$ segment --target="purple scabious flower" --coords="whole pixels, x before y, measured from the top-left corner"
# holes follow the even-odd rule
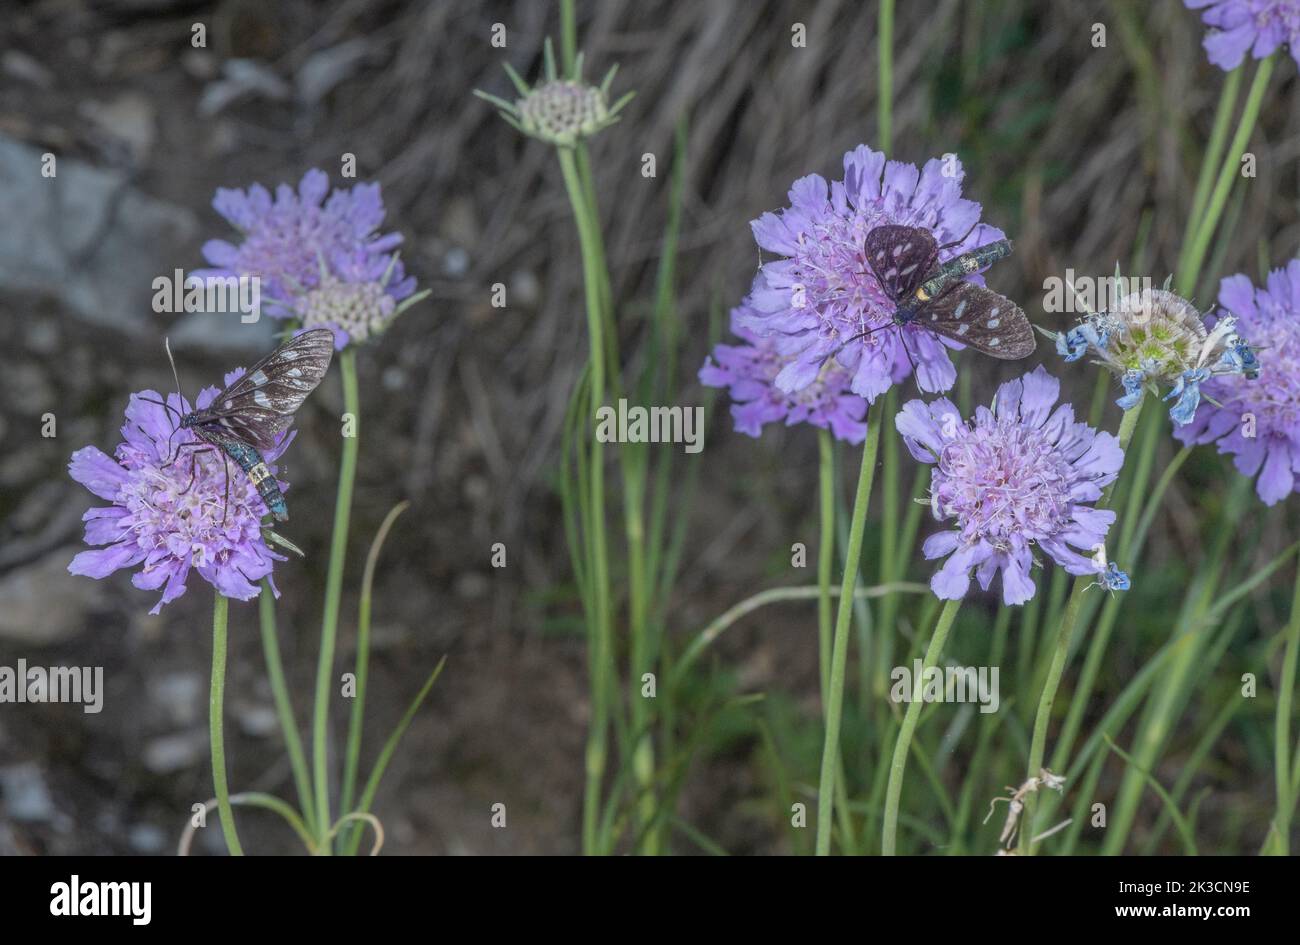
[[[317,168],[305,173],[296,191],[285,183],[276,187],[275,196],[258,183],[246,190],[219,188],[212,206],[243,235],[239,243],[210,239],[203,247],[204,257],[214,268],[193,273],[196,278],[249,276],[260,278],[268,314],[275,318],[318,317],[309,327],[335,328],[338,349],[350,341],[361,341],[399,310],[397,303],[413,295],[416,280],[407,277],[394,250],[402,241],[401,233],[377,234],[386,213],[378,183],[359,183],[348,190],[336,189],[330,194],[328,176]],[[302,301],[317,289],[325,294]],[[345,301],[358,303],[357,309],[346,308]]]
[[[863,145],[844,155],[844,178],[830,183],[816,173],[797,180],[789,191],[789,208],[764,214],[750,224],[759,247],[781,257],[762,264],[744,308],[743,327],[775,340],[776,352],[791,359],[776,379],[777,386],[788,392],[800,391],[818,379],[823,364],[832,357],[851,375],[850,390],[871,401],[914,371],[919,388],[929,392],[945,391],[954,384],[956,373],[946,349],[963,347],[914,325],[897,328],[892,323],[895,305],[883,292],[864,255],[864,239],[871,230],[886,223],[930,229],[939,245],[953,244],[939,253],[942,261],[1003,237],[1001,230],[979,223],[981,205],[961,197],[963,171],[954,154],[928,161],[922,170],[911,164],[886,160],[884,155]]]
[[[972,423],[963,422],[956,407],[945,397],[929,403],[912,399],[896,416],[896,426],[915,459],[933,465],[930,503],[936,520],[955,519],[956,528],[929,535],[922,548],[926,559],[948,558],[930,582],[939,599],[958,600],[968,593],[972,568],[985,591],[998,571],[1002,573],[1003,600],[1009,605],[1023,604],[1034,596],[1032,546],[1037,545],[1072,575],[1108,575],[1105,562],[1079,554],[1075,549],[1093,553],[1102,546],[1116,513],[1091,507],[1107,485],[1116,479],[1124,458],[1116,437],[1075,421],[1072,404],[1056,406],[1060,382],[1041,368],[999,386],[992,409],[978,406]],[[1104,586],[1122,587],[1118,571]]]
[[[1245,476],[1257,476],[1256,493],[1268,506],[1277,503],[1297,489],[1296,473],[1300,471],[1300,260],[1292,260],[1285,268],[1271,271],[1263,288],[1255,287],[1247,276],[1239,274],[1222,279],[1218,298],[1221,320],[1235,317],[1251,341],[1266,352],[1257,362],[1249,349],[1239,344],[1232,355],[1246,360],[1247,369],[1241,373],[1213,377],[1202,386],[1210,403],[1202,407],[1188,425],[1175,428],[1174,435],[1186,445],[1216,442],[1219,453],[1233,455],[1236,469]]]
[[[270,550],[259,527],[267,510],[255,487],[232,461],[229,465],[229,498],[222,454],[178,448],[200,442],[190,429],[177,429],[175,415],[156,402],[164,398],[150,389],[130,396],[122,429],[123,439],[111,457],[92,445],[74,452],[69,465],[70,476],[111,505],[91,508],[84,514],[86,544],[100,547],[77,554],[67,568],[71,573],[101,579],[117,570],[143,565],[131,580],[138,589],[163,591],[151,615],[185,592],[187,579],[192,569],[225,596],[245,601],[259,594],[258,580],[271,574],[274,561],[286,559]],[[263,456],[269,465],[280,456],[293,437],[291,432]],[[175,393],[165,400],[181,416],[190,411],[190,404]],[[204,409],[220,391],[210,386],[197,395],[196,408]],[[227,386],[244,373],[239,369],[225,376]]]
[[[1300,0],[1184,0],[1186,8],[1203,11],[1202,22],[1211,29],[1202,42],[1210,62],[1227,72],[1240,65],[1248,50],[1256,60],[1266,58],[1284,44],[1288,44],[1293,59],[1300,64]]]
[[[851,374],[833,360],[828,362],[811,384],[795,392],[785,392],[774,381],[791,359],[779,354],[772,339],[762,338],[739,324],[742,317],[737,310],[732,312],[732,330],[744,343],[739,345],[718,344],[699,371],[699,380],[707,386],[728,389],[732,402],[731,411],[737,432],[758,438],[765,424],[783,421],[788,426],[803,422],[828,430],[837,438],[857,445],[865,439],[867,401],[849,390]]]

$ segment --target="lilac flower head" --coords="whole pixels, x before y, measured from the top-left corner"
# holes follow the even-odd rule
[[[131,580],[139,589],[164,591],[152,614],[185,592],[187,579],[192,569],[225,596],[245,601],[259,594],[258,580],[271,574],[274,560],[286,560],[268,548],[259,525],[268,511],[254,486],[236,465],[228,463],[229,479],[220,453],[178,447],[200,442],[191,429],[177,429],[176,416],[156,402],[164,399],[152,390],[131,395],[122,429],[123,439],[112,458],[92,445],[74,452],[68,469],[72,477],[111,505],[91,508],[84,514],[86,544],[99,547],[77,554],[68,567],[71,573],[101,579],[119,569],[143,565]],[[290,433],[263,457],[269,464],[281,455],[294,435]],[[181,416],[190,411],[189,403],[172,393],[165,400]],[[219,390],[209,386],[197,396],[199,410],[209,405]],[[225,376],[229,385],[244,372],[240,369]]]
[[[1116,438],[1075,420],[1071,404],[1056,406],[1060,383],[1041,368],[999,386],[992,408],[978,407],[973,422],[963,422],[956,407],[944,397],[927,404],[917,399],[906,403],[896,418],[896,426],[915,459],[932,465],[931,506],[936,520],[955,519],[956,528],[929,535],[922,548],[927,560],[949,556],[930,584],[940,599],[960,599],[968,593],[972,568],[985,591],[998,571],[1002,573],[1003,600],[1009,605],[1022,604],[1034,596],[1032,548],[1035,544],[1071,574],[1108,576],[1110,586],[1123,586],[1117,574],[1109,574],[1105,561],[1080,555],[1076,549],[1095,554],[1102,546],[1116,513],[1091,507],[1107,485],[1116,479],[1124,457]]]
[[[851,390],[871,401],[915,370],[918,386],[925,391],[947,391],[956,375],[946,349],[962,347],[914,325],[893,326],[894,304],[883,292],[864,255],[864,238],[882,224],[897,224],[929,229],[943,249],[939,255],[942,261],[1003,237],[1001,230],[979,223],[980,205],[961,197],[962,169],[954,154],[927,162],[924,168],[893,161],[863,145],[844,155],[844,179],[829,183],[816,173],[796,181],[789,193],[790,207],[775,213],[766,213],[750,224],[759,247],[781,257],[763,264],[746,301],[743,327],[775,340],[777,352],[792,359],[776,380],[781,390],[798,391],[817,380],[823,364],[833,357],[851,375]]]
[[[1175,429],[1175,434],[1185,445],[1215,442],[1220,453],[1233,455],[1236,469],[1245,476],[1259,475],[1256,492],[1267,505],[1274,505],[1297,488],[1296,472],[1300,472],[1300,260],[1293,260],[1284,268],[1270,272],[1264,287],[1254,287],[1247,276],[1239,274],[1222,279],[1218,299],[1224,320],[1234,316],[1266,355],[1257,361],[1245,345],[1234,346],[1228,355],[1243,360],[1246,371],[1213,378],[1205,384],[1204,391],[1212,403],[1204,407],[1187,426]]]
[[[400,233],[377,235],[386,213],[378,183],[360,183],[347,190],[337,189],[330,194],[327,174],[317,168],[305,173],[296,192],[286,184],[278,185],[274,197],[259,183],[244,190],[219,188],[212,206],[243,235],[238,245],[224,240],[209,240],[203,247],[204,256],[214,268],[194,273],[196,278],[255,276],[262,282],[262,297],[268,300],[267,314],[277,318],[301,317],[297,300],[325,283],[372,284],[379,288],[363,292],[367,297],[381,292],[394,302],[387,317],[397,314],[396,303],[413,295],[416,280],[406,277],[400,260],[393,251],[403,241]],[[317,322],[335,328],[338,347],[349,340],[364,340],[365,334],[355,338],[348,328],[356,323],[369,324],[369,309],[362,315],[341,316],[335,323]]]
[[[1300,0],[1184,0],[1187,9],[1203,9],[1202,20],[1210,29],[1203,42],[1210,62],[1228,72],[1240,65],[1248,50],[1256,60],[1266,58],[1284,44],[1288,45],[1293,58],[1300,64]]]
[[[756,335],[739,324],[740,317],[738,309],[732,313],[732,331],[745,343],[738,345],[719,344],[700,370],[698,379],[707,386],[728,389],[733,402],[731,409],[737,431],[757,438],[765,424],[783,420],[787,426],[803,422],[828,430],[837,438],[856,445],[864,441],[867,430],[865,419],[867,401],[849,391],[851,377],[848,371],[833,360],[827,363],[812,383],[798,391],[790,393],[779,388],[774,381],[791,358],[778,354],[773,341]]]

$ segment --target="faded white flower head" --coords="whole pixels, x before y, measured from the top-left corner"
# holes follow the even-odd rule
[[[612,67],[599,85],[591,85],[582,79],[583,55],[576,56],[572,77],[563,77],[557,74],[552,47],[548,38],[544,46],[544,72],[542,81],[530,88],[508,63],[505,68],[520,97],[514,103],[475,89],[475,94],[497,106],[503,119],[526,135],[556,146],[571,148],[617,121],[618,114],[635,93],[628,92],[611,106],[608,93],[618,66]]]
[[[1237,333],[1237,319],[1227,314],[1208,326],[1205,317],[1192,303],[1169,290],[1169,279],[1163,289],[1143,289],[1123,297],[1112,311],[1088,314],[1075,328],[1063,333],[1045,332],[1055,340],[1057,351],[1067,361],[1076,361],[1091,352],[1096,363],[1120,377],[1125,394],[1116,401],[1125,411],[1136,406],[1145,392],[1159,396],[1161,384],[1170,386],[1164,400],[1176,399],[1169,416],[1179,425],[1190,422],[1201,399],[1200,384],[1214,376],[1230,374],[1252,374],[1256,367],[1248,345]]]

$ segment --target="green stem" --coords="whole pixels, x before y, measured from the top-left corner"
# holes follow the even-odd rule
[[[1215,114],[1210,137],[1203,155],[1193,199],[1183,236],[1177,272],[1185,271],[1188,253],[1196,228],[1204,211],[1214,177],[1214,169],[1219,166],[1227,136],[1229,124],[1239,93],[1244,68],[1238,67],[1227,74]]]
[[[1240,162],[1255,126],[1267,86],[1276,61],[1276,54],[1259,62],[1244,108],[1215,185],[1206,207],[1204,217],[1198,222],[1196,232],[1182,266],[1177,275],[1177,292],[1184,297],[1194,291],[1200,268],[1233,184],[1240,173]]]
[[[394,506],[385,517],[371,544],[364,567],[359,606],[355,666],[355,690],[350,715],[340,802],[340,812],[345,815],[351,812],[357,784],[368,676],[373,586],[379,555],[390,531],[398,516],[409,506],[409,502],[403,501]],[[359,831],[362,826],[358,824],[355,829]]]
[[[835,528],[834,463],[833,444],[830,433],[819,429],[820,536],[818,559],[818,612],[820,688],[824,714],[829,691],[829,678],[833,622],[831,579],[834,558]]]
[[[923,705],[922,692],[922,679],[913,679],[913,688],[893,752],[885,801],[882,832],[882,855],[893,856],[896,852],[898,813],[905,770],[912,740]],[[945,643],[961,605],[961,599],[946,601],[938,619],[924,658],[922,676],[928,668],[938,666]]]
[[[1295,804],[1294,787],[1290,781],[1290,725],[1298,662],[1300,662],[1300,568],[1298,568],[1290,616],[1287,627],[1282,671],[1277,698],[1275,732],[1275,779],[1277,795],[1277,808],[1275,816],[1276,843],[1274,849],[1278,855],[1289,856],[1290,826]]]
[[[895,1],[891,0],[881,0],[878,21],[878,58],[879,68],[878,123],[879,149],[886,154],[890,151],[892,142],[892,106],[893,84],[892,45]]]
[[[223,712],[227,647],[228,599],[217,591],[214,599],[213,622],[213,649],[209,707],[210,741],[213,777],[223,835],[231,855],[242,856],[243,851],[237,835],[228,787],[225,756]]]
[[[1106,599],[1098,619],[1069,709],[1052,754],[1053,770],[1064,771],[1084,717],[1123,598],[1118,595]],[[1175,475],[1190,454],[1192,447],[1184,447],[1167,466],[1146,499],[1140,519],[1124,521],[1116,560],[1128,567],[1134,567],[1140,558],[1146,533]],[[1130,497],[1129,508],[1133,508],[1132,498],[1141,497],[1147,477],[1139,475]],[[1146,423],[1140,436],[1155,441],[1154,433],[1160,429],[1161,423]],[[1145,442],[1138,447],[1139,454],[1145,457]],[[1135,520],[1136,528],[1130,528]]]
[[[1080,577],[1076,579],[1059,627],[1051,662],[1041,694],[1034,722],[1026,779],[1037,776],[1044,763],[1048,730],[1057,693],[1069,655],[1085,591],[1094,581],[1088,577]],[[1126,453],[1146,401],[1144,396],[1136,405],[1124,413],[1118,433],[1119,446]],[[1022,855],[1032,854],[1034,799],[1032,794],[1026,798],[1020,834],[1019,848]],[[1096,508],[1103,509],[1111,505],[1113,482],[1096,504]]]
[[[821,590],[816,586],[797,586],[770,589],[751,596],[734,605],[700,631],[675,663],[668,677],[670,686],[675,687],[683,681],[686,673],[704,652],[725,630],[750,613],[772,603],[820,598]],[[919,595],[929,593],[928,584],[900,582],[895,584],[858,588],[853,593],[855,599],[862,600],[882,597],[889,594],[904,593]],[[829,591],[835,597],[840,597],[841,589],[833,586]]]
[[[833,804],[846,673],[847,653],[854,594],[859,574],[865,523],[881,434],[881,420],[872,420],[869,409],[866,418],[868,429],[854,502],[836,623],[834,633],[824,742],[818,792],[817,831],[816,853],[820,856],[829,855],[833,812]]]
[[[592,660],[592,718],[586,751],[586,782],[583,819],[583,849],[586,854],[599,853],[597,832],[608,737],[610,679],[607,675],[607,663],[611,657],[608,558],[604,508],[604,465],[601,447],[593,433],[590,446],[588,517],[591,530],[589,545],[594,612],[590,615]],[[596,241],[581,179],[571,150],[558,148],[558,155],[568,195],[573,208],[581,245],[589,342],[590,386],[590,406],[594,414],[605,402],[605,348]]]
[[[576,55],[576,21],[574,5],[574,0],[560,0],[561,42],[561,69],[563,76],[573,78],[574,66]]]
[[[262,642],[276,710],[290,759],[293,776],[300,804],[307,824],[315,826],[315,816],[309,771],[291,701],[280,655],[274,601],[269,579],[264,579],[259,597],[259,612]]]
[[[329,796],[328,740],[329,705],[350,517],[359,446],[359,395],[354,348],[348,345],[339,355],[345,411],[353,421],[353,436],[343,436],[338,484],[322,621],[321,640],[314,699],[313,746],[316,827],[319,852],[328,856],[332,846],[329,836],[332,821]]]

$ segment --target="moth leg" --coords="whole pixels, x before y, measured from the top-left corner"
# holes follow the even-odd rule
[[[223,511],[220,525],[224,526],[227,516],[229,501],[230,474],[227,455],[223,452],[222,457],[223,469],[225,477],[223,504]]]
[[[208,445],[205,449],[197,449],[191,452],[191,475],[190,480],[186,487],[178,494],[183,495],[188,493],[195,483],[197,472],[197,461],[195,458],[200,452],[210,452],[214,449]]]
[[[213,447],[208,443],[198,442],[180,444],[177,448],[175,455],[167,462],[161,465],[159,469],[165,469],[175,464],[181,458],[181,451],[187,448],[200,452],[213,450]]]
[[[957,240],[938,247],[939,251],[957,246],[966,241],[970,236],[982,223],[977,221],[962,237]]]
[[[911,354],[907,341],[907,333],[901,325],[899,328],[899,341],[912,369],[911,374],[912,379],[917,388],[918,392],[921,392],[917,375],[917,365]]]

